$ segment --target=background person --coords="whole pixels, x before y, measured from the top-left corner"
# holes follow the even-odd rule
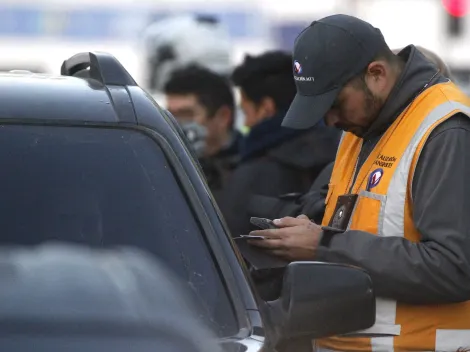
[[[196,64],[228,78],[233,69],[231,61],[231,40],[226,28],[214,17],[199,15],[177,15],[164,18],[153,23],[146,28],[142,36],[148,75],[148,82],[146,86],[152,91],[162,91],[165,85],[175,71]]]
[[[296,88],[292,75],[292,55],[281,51],[272,51],[256,56],[247,56],[241,65],[234,70],[232,77],[234,84],[240,89],[241,107],[244,113],[246,124],[251,130],[242,141],[240,149],[240,162],[228,181],[222,199],[221,208],[233,235],[247,234],[251,228],[249,221],[252,208],[261,208],[265,205],[256,203],[255,196],[277,196],[289,193],[307,191],[321,170],[334,159],[339,138],[339,131],[325,126],[305,131],[298,131],[282,127],[281,123],[296,93]]]
[[[194,134],[203,134],[199,150],[199,159],[211,189],[217,199],[225,184],[228,177],[238,163],[239,155],[239,145],[242,134],[234,128],[235,106],[232,89],[227,79],[218,74],[200,66],[192,65],[181,69],[175,70],[164,87],[164,92],[166,96],[167,108],[184,129],[188,132],[189,127]]]

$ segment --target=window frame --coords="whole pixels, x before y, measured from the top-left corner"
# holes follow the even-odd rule
[[[29,119],[6,119],[0,117],[0,125],[50,127],[88,128],[95,129],[112,129],[132,131],[143,134],[157,144],[163,153],[182,193],[185,198],[199,228],[204,241],[216,267],[230,303],[239,329],[238,333],[233,336],[220,338],[222,340],[243,339],[249,336],[252,329],[248,312],[241,297],[240,288],[235,279],[229,263],[224,256],[220,243],[221,237],[228,237],[228,235],[220,236],[216,232],[209,216],[184,166],[178,154],[172,147],[169,141],[163,135],[153,128],[137,125],[115,122],[98,122],[63,120]],[[176,138],[182,142],[181,149],[186,152],[185,157],[190,159],[199,177],[206,183],[199,167],[195,162],[181,139],[175,134]]]

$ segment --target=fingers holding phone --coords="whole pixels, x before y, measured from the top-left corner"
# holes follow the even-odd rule
[[[250,223],[259,228],[263,230],[275,229],[279,228],[277,227],[273,220],[264,218],[252,217],[250,219]]]
[[[249,241],[248,243],[267,251],[274,255],[279,256],[291,261],[300,260],[313,260],[321,235],[322,230],[320,226],[312,222],[306,217],[299,217],[297,218],[288,217],[270,222],[263,222],[276,226],[276,228],[254,231],[249,234],[252,236],[261,236],[267,238],[263,241]]]

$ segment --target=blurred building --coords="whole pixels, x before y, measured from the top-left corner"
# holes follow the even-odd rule
[[[281,0],[85,0],[78,1],[65,0],[0,0],[0,43],[2,50],[0,57],[0,69],[27,69],[57,73],[63,60],[67,57],[79,51],[98,50],[111,52],[119,59],[139,82],[143,82],[146,74],[142,60],[141,33],[151,22],[172,14],[193,13],[215,15],[226,25],[233,40],[233,58],[234,64],[241,60],[246,52],[257,53],[274,48],[290,49],[294,39],[299,31],[314,20],[332,13],[344,13],[356,15],[381,28],[390,46],[394,48],[401,47],[411,43],[423,46],[439,53],[459,75],[463,81],[468,79],[470,66],[470,16],[451,16],[442,3],[450,0],[338,0],[298,2],[294,3]]]

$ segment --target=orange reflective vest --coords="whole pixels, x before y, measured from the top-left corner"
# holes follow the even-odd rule
[[[358,172],[355,182],[352,184],[358,158],[363,140],[350,133],[344,133],[337,155],[326,201],[326,210],[322,225],[328,225],[334,211],[338,196],[350,193],[359,194],[348,229],[365,231],[378,236],[399,236],[413,242],[420,242],[421,236],[413,222],[413,203],[411,197],[411,190],[414,170],[423,147],[432,130],[438,125],[459,111],[470,117],[470,99],[451,82],[435,85],[425,90],[402,113],[384,134]],[[366,337],[336,337],[318,340],[316,343],[318,351],[431,351],[453,352],[463,347],[470,347],[470,301],[454,304],[432,305],[410,305],[378,297],[376,301],[376,321],[374,326],[362,332]],[[367,184],[374,186],[367,192]]]

